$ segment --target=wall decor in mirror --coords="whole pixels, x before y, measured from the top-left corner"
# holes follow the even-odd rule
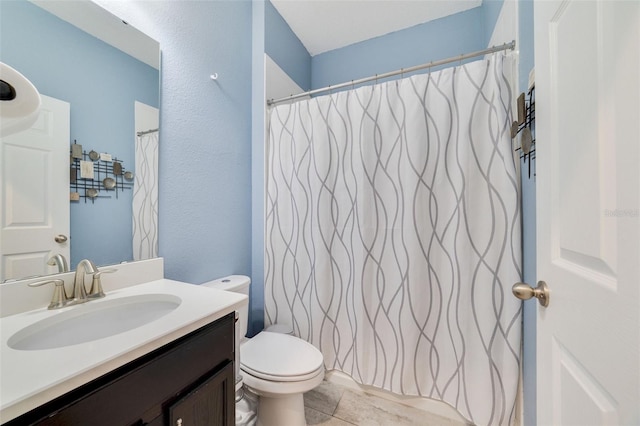
[[[109,153],[99,153],[94,150],[86,151],[75,140],[71,146],[70,173],[70,201],[94,202],[98,198],[120,198],[122,191],[133,189],[133,172],[125,169],[123,161]]]
[[[48,261],[62,254],[72,269],[82,258],[89,258],[99,266],[157,257],[157,179],[160,77],[160,48],[157,42],[89,0],[63,1],[0,1],[0,61],[16,69],[36,87],[42,99],[39,115],[32,128],[0,138],[0,281],[58,272],[60,262]],[[117,197],[106,197],[98,203],[71,202],[70,173],[73,160],[73,140],[81,141],[94,152],[106,155],[96,160],[100,162],[112,155],[126,166],[133,190],[121,191]],[[94,185],[99,191],[109,192],[102,181]],[[101,180],[111,178],[116,176],[101,176]]]

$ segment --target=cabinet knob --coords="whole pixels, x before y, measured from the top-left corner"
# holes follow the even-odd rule
[[[176,426],[182,426],[182,424],[183,422],[181,418],[178,418],[176,421]]]

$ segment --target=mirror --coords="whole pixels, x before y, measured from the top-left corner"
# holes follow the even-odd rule
[[[93,178],[99,188],[98,198],[87,197],[84,188],[77,190],[80,200],[70,201],[73,185],[64,191],[70,218],[69,239],[62,245],[70,246],[69,268],[73,269],[82,258],[89,258],[100,266],[155,257],[157,252],[157,148],[160,82],[159,70],[160,52],[158,43],[89,0],[71,1],[35,0],[0,2],[0,60],[19,71],[33,83],[43,97],[51,97],[69,104],[70,118],[68,151],[74,140],[81,145],[88,162],[90,151],[109,154],[121,164],[123,171],[117,182],[130,183],[117,190],[106,190],[107,184],[102,181],[115,173],[112,167],[106,172]],[[24,268],[12,268],[21,275],[6,273],[0,281],[44,274]],[[135,199],[134,192],[152,188],[156,195],[150,200]],[[22,169],[33,167],[32,160],[17,157],[11,160]],[[38,263],[44,262],[57,252],[53,249],[40,256]],[[65,166],[66,174],[73,177],[67,153]],[[6,211],[7,198],[5,190],[2,196],[2,212]],[[56,273],[58,268],[46,265],[44,273]],[[94,161],[96,166],[108,163],[106,156]],[[140,220],[140,211],[151,211],[151,215]],[[133,180],[123,179],[126,171],[133,172]],[[10,272],[3,255],[1,270]],[[134,249],[133,236],[143,243]],[[140,150],[145,150],[150,157],[141,157]],[[152,131],[138,137],[138,132]],[[2,164],[6,175],[9,168]],[[3,228],[6,223],[3,213]]]

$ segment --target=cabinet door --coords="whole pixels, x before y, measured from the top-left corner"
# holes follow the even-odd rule
[[[169,426],[231,426],[235,424],[234,373],[233,364],[229,362],[219,371],[178,401],[169,407]]]

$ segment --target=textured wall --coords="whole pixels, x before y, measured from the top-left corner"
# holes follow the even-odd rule
[[[251,262],[251,27],[251,2],[247,1],[100,1],[103,6],[160,42],[162,57],[159,205],[159,254],[165,258],[165,277],[189,282],[199,283],[229,274],[250,274]],[[208,77],[216,71],[220,78],[215,82]]]

